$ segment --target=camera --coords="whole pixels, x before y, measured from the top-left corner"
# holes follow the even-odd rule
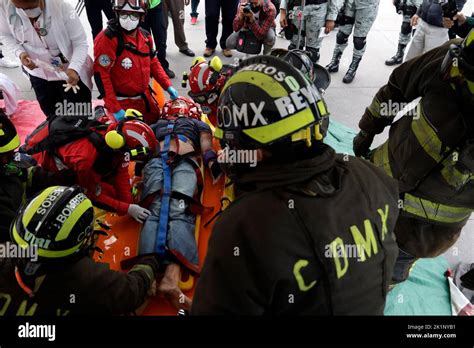
[[[252,10],[252,4],[250,3],[246,3],[243,7],[243,12],[246,13],[250,13]]]

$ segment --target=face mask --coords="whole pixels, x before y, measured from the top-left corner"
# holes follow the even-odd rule
[[[136,30],[139,24],[139,21],[134,21],[129,18],[125,19],[120,18],[120,26],[125,30],[129,32]]]
[[[40,7],[36,7],[36,8],[29,9],[25,9],[23,10],[26,15],[30,18],[35,18],[39,17],[42,13],[43,12]]]

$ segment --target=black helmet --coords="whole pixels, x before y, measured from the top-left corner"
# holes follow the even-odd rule
[[[309,79],[315,84],[318,89],[322,92],[326,91],[331,83],[331,78],[329,72],[323,67],[317,64],[314,64],[307,52],[300,50],[289,50],[278,48],[272,50],[271,55],[280,58],[293,66],[300,71]]]
[[[14,125],[4,113],[0,111],[0,154],[11,152],[18,148],[20,145],[20,139]]]
[[[281,59],[271,56],[257,56],[240,62],[239,70],[228,81],[224,87],[219,101],[218,116],[218,125],[215,136],[232,149],[255,149],[283,143],[290,145],[304,142],[309,147],[313,141],[323,141],[324,133],[321,126],[329,115],[324,101],[316,87],[298,70]]]
[[[21,272],[28,276],[37,276],[45,272],[48,266],[58,266],[68,262],[73,262],[90,251],[93,232],[94,214],[92,203],[84,194],[79,186],[69,187],[56,186],[48,188],[25,204],[11,227],[11,240],[22,248],[36,248],[38,260],[20,259],[16,262]]]
[[[447,80],[459,74],[472,83],[474,83],[474,28],[460,44],[451,44],[449,50],[442,63],[442,74]],[[451,69],[455,67],[457,71]]]

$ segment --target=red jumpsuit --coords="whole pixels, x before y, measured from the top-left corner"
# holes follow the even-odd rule
[[[44,169],[51,172],[58,172],[64,170],[69,170],[73,171],[78,185],[85,189],[88,197],[93,201],[95,206],[116,212],[120,215],[127,214],[129,206],[132,202],[131,186],[128,168],[130,163],[124,159],[124,155],[118,153],[111,161],[112,173],[105,177],[97,172],[94,167],[99,154],[94,145],[87,138],[83,138],[61,147],[56,151],[57,157],[62,163],[60,164],[46,152],[39,153],[33,156]]]
[[[152,97],[149,86],[151,76],[155,79],[165,91],[173,85],[162,67],[155,53],[152,36],[139,28],[136,39],[123,33],[120,28],[107,28],[98,35],[94,42],[94,53],[95,59],[94,68],[95,80],[104,99],[106,108],[113,113],[131,108],[140,111],[148,124],[154,123],[158,118],[160,111],[158,106]],[[123,52],[117,58],[118,37],[109,34],[115,30],[116,35],[122,35],[124,46]]]

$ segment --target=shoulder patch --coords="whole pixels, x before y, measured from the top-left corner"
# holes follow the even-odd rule
[[[104,54],[100,56],[98,60],[101,67],[106,67],[110,66],[111,62],[111,58],[108,55]]]

